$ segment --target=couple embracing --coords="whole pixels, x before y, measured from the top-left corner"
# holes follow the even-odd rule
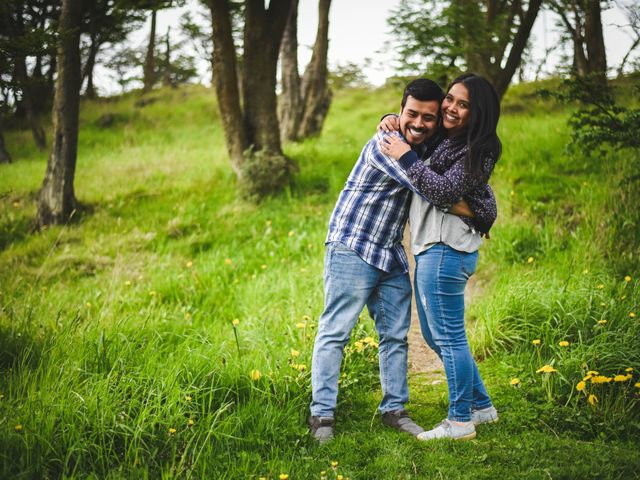
[[[498,97],[488,80],[474,74],[464,74],[449,85],[446,95],[431,79],[417,79],[407,85],[403,94],[399,116],[389,115],[382,118],[378,134],[365,145],[340,195],[330,220],[324,267],[325,303],[319,322],[312,360],[312,398],[309,421],[311,435],[322,443],[333,438],[338,387],[343,350],[365,304],[373,318],[379,337],[379,366],[383,398],[378,408],[384,424],[426,440],[438,438],[475,439],[477,425],[497,421],[498,415],[484,386],[469,348],[464,323],[464,291],[467,280],[474,273],[483,236],[488,233],[497,215],[495,198],[487,182],[501,153],[501,144],[496,132],[500,110]],[[408,218],[410,224],[412,252],[416,258],[415,291],[419,320],[424,339],[442,360],[448,382],[449,410],[447,418],[427,432],[411,419],[404,408],[408,400],[407,365],[412,292],[406,254],[402,245],[403,231]]]

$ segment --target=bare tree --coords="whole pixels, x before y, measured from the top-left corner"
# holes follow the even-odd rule
[[[631,37],[632,43],[631,45],[625,54],[617,70],[618,77],[622,76],[624,72],[624,69],[628,61],[630,56],[633,52],[640,44],[640,4],[631,2],[627,4],[622,4],[618,2],[619,7],[623,10],[628,21],[628,25],[618,25],[618,28],[623,28],[627,27],[631,29]]]
[[[79,41],[83,10],[83,0],[63,0],[59,24],[59,42],[57,50],[57,60],[58,74],[55,87],[53,113],[53,141],[44,180],[39,195],[37,221],[39,226],[64,223],[69,220],[77,206],[74,190],[74,181],[77,153],[80,91],[81,81]]]
[[[291,0],[271,0],[267,9],[263,0],[247,0],[245,6],[241,89],[238,88],[237,57],[233,41],[229,2],[224,0],[210,0],[212,19],[214,49],[213,54],[214,83],[224,128],[227,147],[234,170],[249,192],[261,196],[277,191],[285,185],[292,172],[293,165],[282,153],[276,107],[276,75],[279,47],[291,8]],[[242,95],[242,106],[239,91]]]

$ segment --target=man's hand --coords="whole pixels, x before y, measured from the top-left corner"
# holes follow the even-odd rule
[[[377,143],[382,153],[395,160],[399,160],[404,154],[411,150],[410,146],[403,140],[397,136],[393,135],[388,135],[390,136],[385,136],[382,140]]]
[[[448,212],[454,215],[467,217],[470,218],[474,218],[475,214],[471,210],[468,204],[465,200],[461,200],[455,204],[450,208]]]
[[[399,130],[399,121],[398,116],[391,114],[384,116],[378,125],[377,130],[386,132],[397,131]]]

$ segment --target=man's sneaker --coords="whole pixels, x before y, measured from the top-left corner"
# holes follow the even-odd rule
[[[384,425],[394,428],[400,431],[408,433],[414,436],[416,436],[424,432],[424,429],[415,423],[409,416],[408,412],[404,409],[386,412],[382,414],[382,420]]]
[[[333,417],[326,417],[310,416],[308,420],[311,435],[321,444],[328,442],[334,438],[334,421]]]
[[[494,423],[498,421],[498,412],[493,406],[482,409],[477,409],[479,410],[472,409],[471,416],[471,420],[476,426],[481,424],[490,423]]]
[[[416,436],[418,439],[423,441],[446,438],[457,440],[469,440],[476,437],[475,425],[471,421],[460,424],[452,422],[447,419],[445,419],[433,429],[422,433]]]

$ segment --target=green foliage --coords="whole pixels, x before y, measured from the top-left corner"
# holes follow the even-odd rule
[[[249,199],[259,200],[282,191],[283,187],[288,185],[293,174],[297,169],[297,165],[290,159],[285,156],[271,153],[264,150],[257,151],[247,150],[244,155],[244,161],[241,168],[241,174],[239,184],[242,195]]]

